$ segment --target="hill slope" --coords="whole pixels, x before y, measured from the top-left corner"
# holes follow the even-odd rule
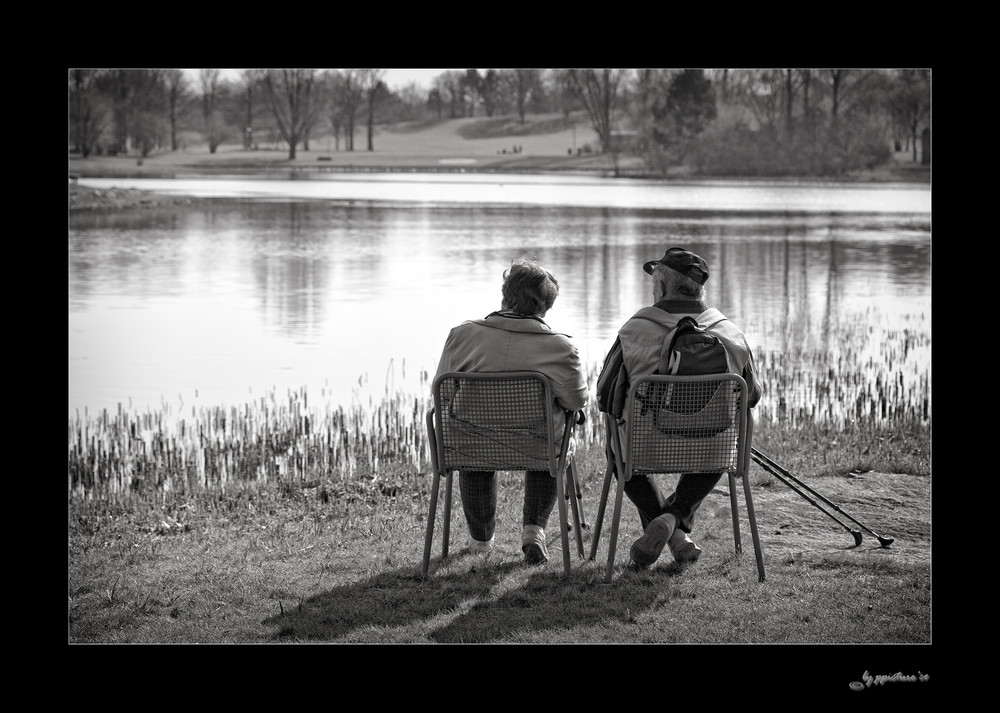
[[[188,172],[232,172],[284,170],[500,170],[528,172],[558,170],[606,171],[613,168],[610,157],[583,151],[597,146],[597,136],[585,118],[577,115],[565,120],[561,115],[534,115],[521,124],[516,117],[454,119],[437,122],[379,127],[373,138],[373,150],[367,150],[367,135],[363,129],[356,133],[353,152],[345,150],[343,144],[326,135],[311,140],[307,151],[300,146],[294,160],[289,160],[286,143],[257,142],[257,150],[248,151],[237,145],[221,145],[213,155],[205,145],[187,146],[176,152],[165,152],[144,158],[136,156],[93,156],[83,159],[76,155],[70,155],[69,173],[83,176],[148,175],[166,175]]]

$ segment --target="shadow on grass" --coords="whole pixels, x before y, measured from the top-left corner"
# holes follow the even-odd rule
[[[648,572],[618,571],[611,583],[602,582],[599,574],[589,570],[573,570],[568,578],[553,569],[532,572],[523,586],[511,589],[498,597],[480,600],[460,616],[455,617],[429,635],[432,640],[439,643],[490,643],[518,641],[537,641],[540,634],[544,641],[555,643],[586,643],[595,627],[616,630],[620,624],[634,622],[636,614],[650,608],[664,592],[665,579],[680,570],[671,566]]]
[[[303,601],[299,607],[263,621],[264,626],[274,627],[275,642],[335,642],[345,640],[373,643],[429,642],[446,643],[497,643],[537,639],[539,633],[552,632],[552,640],[572,644],[572,630],[630,621],[662,595],[665,579],[680,571],[677,567],[664,567],[652,572],[618,571],[612,583],[602,582],[604,566],[577,560],[568,577],[563,576],[561,566],[531,567],[519,559],[485,563],[464,549],[444,561],[433,561],[427,580],[421,579],[418,568],[406,567],[383,573],[346,586],[338,587]]]

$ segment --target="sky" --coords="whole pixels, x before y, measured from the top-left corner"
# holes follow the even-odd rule
[[[450,70],[444,69],[386,69],[383,80],[390,89],[397,89],[415,81],[421,89],[430,89],[434,78],[440,74]],[[237,78],[240,70],[236,69],[220,69],[225,78]],[[198,70],[186,70],[190,73],[196,74]]]
[[[395,89],[406,85],[411,82],[416,82],[421,89],[430,89],[432,84],[433,79],[448,69],[387,69],[383,80],[390,89]]]

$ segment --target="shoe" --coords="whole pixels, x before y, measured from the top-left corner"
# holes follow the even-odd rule
[[[630,552],[631,560],[636,567],[642,569],[650,566],[655,562],[675,530],[676,522],[675,516],[671,514],[664,514],[650,521],[641,537],[633,543]]]
[[[494,543],[494,538],[492,537],[486,541],[480,541],[470,537],[468,548],[471,553],[482,554],[486,554],[493,550]]]
[[[523,527],[522,536],[522,550],[525,556],[525,561],[531,565],[548,563],[549,559],[546,545],[544,529],[536,525],[527,525]]]
[[[700,557],[702,550],[684,531],[677,527],[668,540],[667,544],[675,560],[680,563],[694,562]]]

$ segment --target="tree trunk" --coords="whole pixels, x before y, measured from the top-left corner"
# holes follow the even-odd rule
[[[922,151],[921,164],[929,167],[931,160],[931,154],[930,137],[931,133],[929,128],[925,128],[921,135]]]
[[[792,76],[793,70],[786,68],[786,126],[790,131],[792,128],[793,102],[793,95]]]

